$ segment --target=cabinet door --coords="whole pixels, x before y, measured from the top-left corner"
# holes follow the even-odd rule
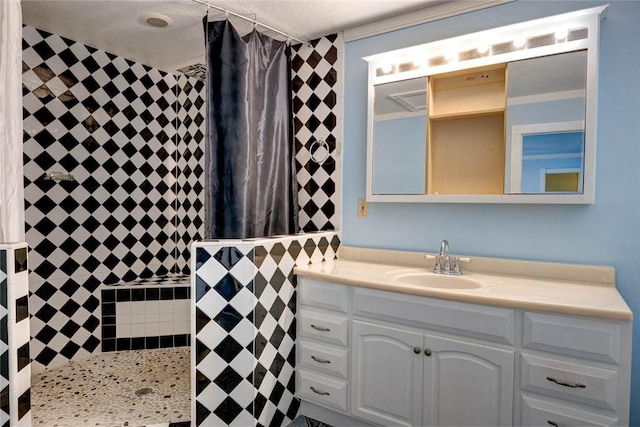
[[[512,425],[514,355],[513,351],[441,337],[425,335],[424,380],[424,412],[423,425],[436,426],[501,426]]]
[[[422,426],[422,385],[424,356],[422,347],[424,335],[393,327],[382,326],[354,320],[352,332],[352,402],[351,411],[353,415],[380,425],[407,426]]]

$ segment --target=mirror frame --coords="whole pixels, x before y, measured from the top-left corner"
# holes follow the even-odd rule
[[[593,204],[595,200],[595,177],[596,155],[598,59],[600,22],[605,16],[608,5],[596,7],[524,22],[456,37],[364,57],[368,64],[367,152],[366,189],[366,201],[373,202],[422,203],[478,203],[531,204]],[[373,194],[374,99],[375,85],[491,65],[587,49],[587,64],[583,190],[582,194],[464,194],[439,195],[423,194]],[[429,58],[444,54],[453,49],[460,52],[477,48],[479,40],[485,40],[493,45],[509,42],[518,37],[530,38],[555,32],[559,28],[572,29],[587,28],[587,38],[530,48],[518,49],[509,52],[460,61],[456,61],[429,67],[415,67],[404,72],[399,65],[411,62],[413,58]],[[377,70],[391,65],[394,72],[381,73]]]

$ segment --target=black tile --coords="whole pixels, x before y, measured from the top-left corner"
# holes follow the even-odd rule
[[[19,273],[28,269],[27,254],[27,248],[19,248],[14,251],[15,263],[15,273]]]
[[[112,339],[103,339],[102,342],[102,351],[105,352],[116,351],[116,339],[114,338]]]
[[[148,349],[155,349],[160,348],[159,336],[154,336],[156,337],[145,337],[145,348]]]
[[[28,295],[24,296],[16,299],[16,322],[19,322],[25,319],[28,319],[29,315],[28,302]]]
[[[103,340],[116,338],[116,325],[104,325],[103,323],[102,330],[102,336]]]
[[[145,349],[145,337],[133,337],[135,338],[131,338],[131,350],[140,350]]]
[[[174,290],[174,297],[176,300],[189,299],[189,292],[190,288],[188,287],[176,287]]]
[[[116,292],[116,301],[119,302],[127,302],[131,301],[131,290],[129,289],[117,289]]]
[[[18,397],[18,415],[17,417],[20,421],[31,409],[31,398],[30,389],[27,389],[22,395]]]
[[[176,334],[178,335],[174,335],[174,346],[177,347],[182,347],[190,345],[189,338],[189,334]]]
[[[155,301],[160,299],[160,289],[158,288],[146,288],[145,291],[145,300],[148,301]]]
[[[138,289],[131,289],[131,301],[139,302],[145,300],[145,291],[142,287]]]
[[[117,351],[122,351],[131,350],[131,338],[116,338],[116,347]]]
[[[116,315],[116,304],[118,303],[104,303],[101,305],[102,311],[102,315],[103,317],[114,316]]]
[[[164,288],[160,288],[160,300],[173,300],[174,298],[174,288],[170,287],[162,287]]]
[[[235,400],[228,396],[213,412],[224,422],[228,425],[232,423],[235,418],[241,413],[243,409]]]
[[[174,346],[174,337],[173,335],[169,335],[167,336],[160,336],[160,348],[173,348]]]
[[[30,356],[29,343],[27,342],[17,350],[17,358],[18,372],[19,372],[24,368],[29,365],[30,361]]]

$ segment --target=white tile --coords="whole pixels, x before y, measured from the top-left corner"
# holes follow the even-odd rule
[[[132,314],[130,323],[133,324],[144,324],[146,321],[146,314],[142,313],[143,314]]]
[[[156,336],[160,335],[160,331],[159,324],[158,322],[154,322],[152,323],[146,323],[145,328],[145,336]]]
[[[160,321],[160,314],[158,313],[146,313],[145,316],[145,323],[156,322],[156,323]]]
[[[132,333],[132,328],[131,324],[118,324],[116,327],[116,337],[119,338],[129,338],[133,336]]]
[[[134,337],[144,337],[146,333],[146,325],[143,323],[136,323],[130,325],[131,329],[131,336]]]
[[[161,300],[163,301],[159,301],[159,313],[162,314],[169,314],[174,312],[174,301],[172,300]]]
[[[159,306],[160,308],[160,301],[146,301],[145,303],[146,309],[145,307],[145,312],[148,314],[152,313],[156,313],[154,314],[160,313]]]
[[[173,324],[173,328],[174,332],[173,333],[177,335],[182,334],[186,334],[190,333],[190,322],[188,321],[174,321]]]
[[[160,322],[159,325],[159,335],[163,336],[166,335],[172,335],[175,333],[174,330],[174,322]]]

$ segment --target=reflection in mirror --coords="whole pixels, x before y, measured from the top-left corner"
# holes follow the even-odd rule
[[[373,165],[373,193],[378,194],[425,194],[426,158],[426,144],[427,124],[426,120],[427,98],[427,78],[418,78],[376,85],[374,91]]]
[[[507,110],[506,127],[506,160],[505,193],[515,194],[524,193],[582,193],[584,164],[587,56],[587,51],[573,52],[512,62],[508,66]]]

